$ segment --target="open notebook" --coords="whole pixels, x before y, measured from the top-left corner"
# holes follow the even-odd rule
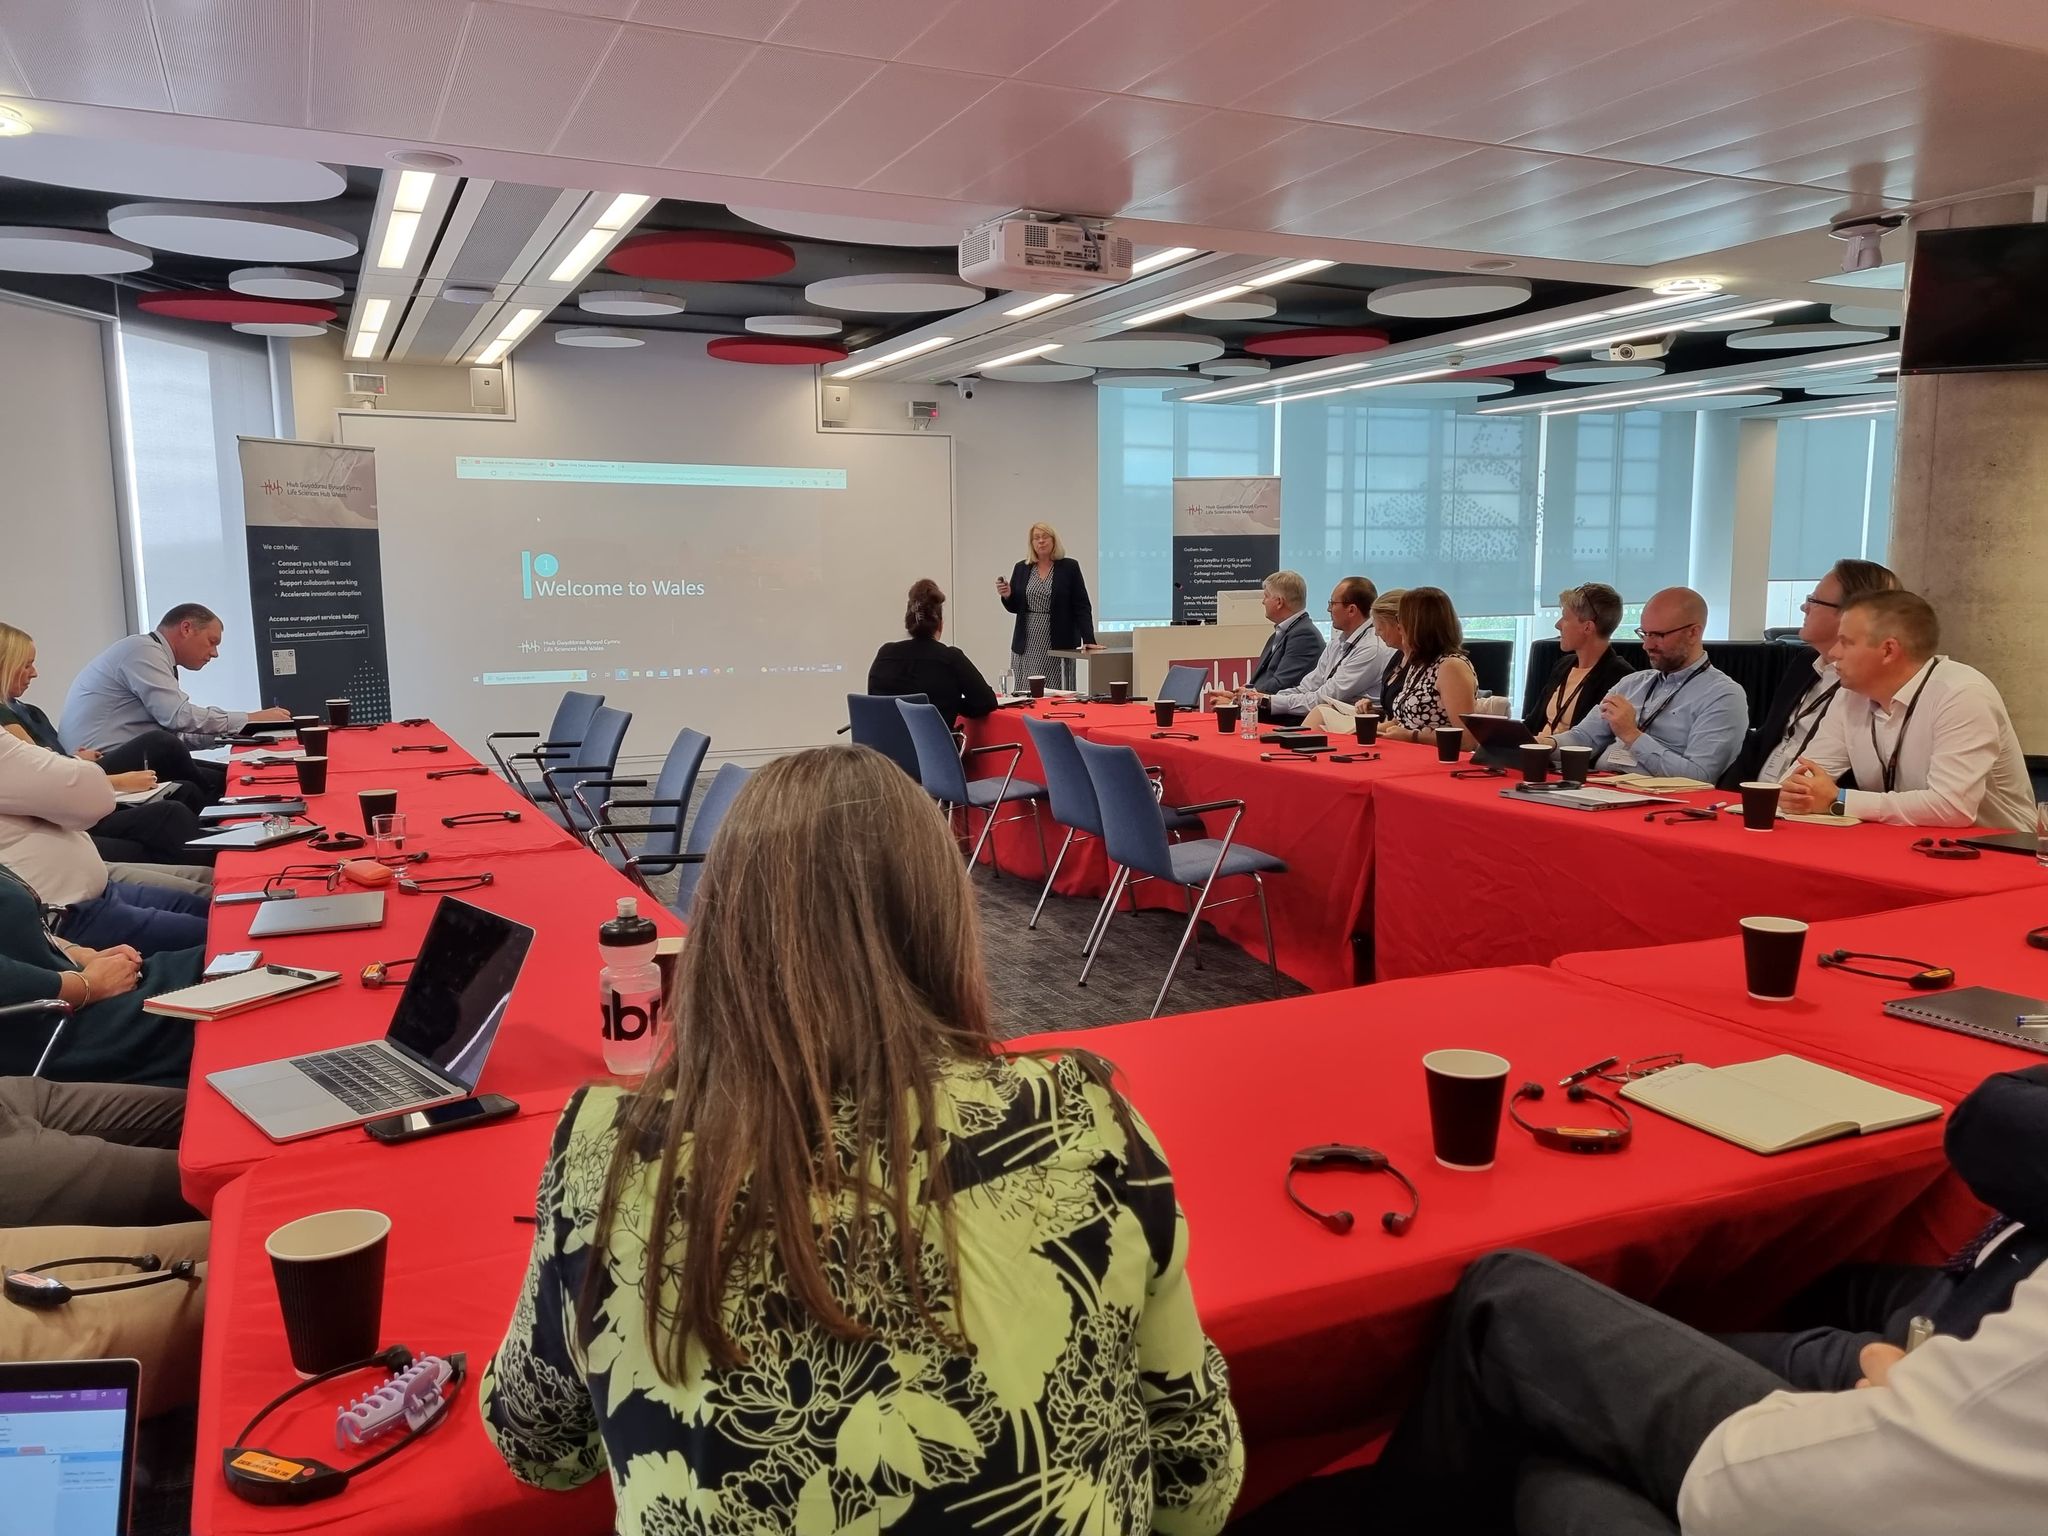
[[[1631,1082],[1622,1088],[1623,1097],[1765,1156],[1845,1136],[1888,1130],[1939,1116],[1942,1107],[1790,1055],[1777,1056],[1718,1068],[1688,1062]]]

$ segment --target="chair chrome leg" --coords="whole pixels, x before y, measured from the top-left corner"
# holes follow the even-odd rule
[[[1198,924],[1191,929],[1195,965],[1198,970],[1203,969],[1200,932]],[[1194,917],[1194,889],[1183,887],[1184,895],[1187,899],[1189,916]]]
[[[1076,835],[1075,829],[1069,828],[1058,854],[1051,864],[1043,890],[1026,928],[1035,930],[1044,906],[1052,891],[1059,871]]]
[[[1272,928],[1262,878],[1255,871],[1252,875],[1257,894],[1268,955],[1269,970],[1275,994],[1278,993],[1279,976]]]
[[[989,847],[993,879],[1000,879],[999,860],[996,856],[992,840],[992,833],[996,820],[996,806],[991,806],[986,810],[984,824],[980,834],[976,840],[968,861],[970,872],[977,866],[985,843]],[[969,813],[971,827],[971,809]]]
[[[1048,858],[1045,840],[1044,821],[1041,812],[1043,802],[1039,800],[1031,800],[1032,817],[1040,848],[1041,858],[1041,867],[1045,867]]]
[[[1103,898],[1099,903],[1083,947],[1084,956],[1094,948],[1114,904],[1119,870],[1112,869],[1109,883]]]
[[[1106,938],[1110,921],[1114,918],[1116,893],[1129,881],[1129,866],[1122,866],[1113,881],[1099,930],[1095,935],[1077,985],[1085,986],[1088,974],[1095,960],[1099,956],[1103,942]]]

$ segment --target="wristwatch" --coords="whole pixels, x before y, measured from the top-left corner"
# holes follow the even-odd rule
[[[1828,814],[1837,817],[1846,817],[1846,796],[1848,792],[1846,788],[1840,788],[1828,808]]]

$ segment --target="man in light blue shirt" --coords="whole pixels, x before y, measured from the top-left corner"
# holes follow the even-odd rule
[[[1580,725],[1555,737],[1557,745],[1594,747],[1597,768],[1716,782],[1734,761],[1743,744],[1748,724],[1748,700],[1741,686],[1713,666],[1701,644],[1709,607],[1699,593],[1685,588],[1667,588],[1655,594],[1645,606],[1638,632],[1650,668],[1627,676]]]
[[[198,671],[217,656],[223,631],[222,620],[200,604],[181,604],[171,609],[152,633],[123,638],[78,672],[65,701],[60,732],[66,747],[107,753],[140,736],[160,730],[171,733],[188,746],[210,746],[222,738],[238,734],[249,722],[289,722],[290,710],[276,707],[248,713],[195,705],[179,684],[177,670]]]
[[[1280,689],[1262,699],[1270,716],[1277,719],[1299,718],[1323,703],[1351,704],[1376,694],[1393,651],[1377,639],[1368,619],[1378,596],[1376,586],[1366,577],[1344,577],[1333,590],[1328,606],[1333,634],[1312,671],[1296,686]]]

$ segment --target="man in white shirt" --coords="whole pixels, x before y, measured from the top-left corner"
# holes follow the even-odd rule
[[[1327,605],[1333,634],[1313,669],[1298,684],[1259,696],[1264,712],[1274,718],[1299,718],[1323,703],[1350,705],[1377,694],[1386,667],[1394,655],[1391,649],[1379,641],[1368,620],[1378,595],[1374,584],[1366,577],[1348,576],[1338,582]]]
[[[1930,604],[1911,592],[1878,592],[1846,604],[1831,656],[1844,688],[1808,750],[1783,782],[1780,804],[1787,812],[1839,815],[1900,825],[1951,828],[2031,829],[2035,816],[2031,782],[2016,734],[1996,688],[1977,670],[1938,653],[1940,625]],[[1849,790],[1837,782],[1852,771],[1859,788]]]
[[[95,658],[75,677],[63,708],[61,734],[66,747],[108,753],[134,738],[161,728],[190,746],[206,746],[239,733],[251,722],[274,723],[290,721],[290,711],[281,707],[245,712],[195,705],[178,682],[178,670],[198,671],[217,657],[223,633],[222,620],[202,605],[191,603],[174,606],[150,634],[125,637]]]

